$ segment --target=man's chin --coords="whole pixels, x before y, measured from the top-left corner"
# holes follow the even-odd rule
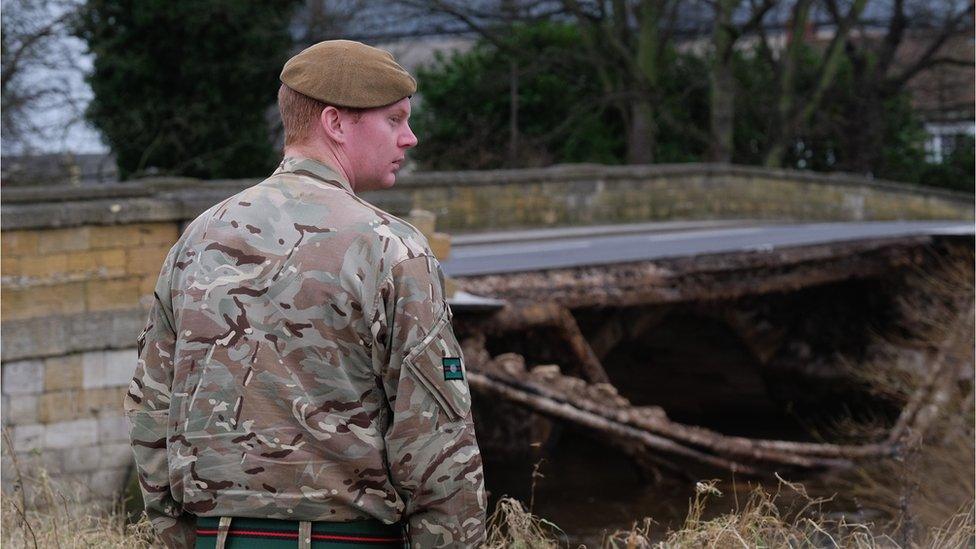
[[[389,188],[395,185],[397,175],[395,172],[389,174],[385,177],[379,182],[377,184],[375,188],[378,190],[383,189]]]
[[[357,193],[387,189],[395,185],[396,178],[396,174],[391,174],[381,179],[372,181],[357,185],[355,189]]]

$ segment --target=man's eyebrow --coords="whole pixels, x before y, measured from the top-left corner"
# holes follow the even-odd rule
[[[391,113],[390,112],[391,116],[409,116],[409,115],[406,110],[402,108],[397,109]]]

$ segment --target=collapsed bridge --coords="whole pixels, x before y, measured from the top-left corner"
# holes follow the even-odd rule
[[[904,222],[765,225],[724,222],[695,225],[652,224],[571,230],[534,231],[460,237],[443,269],[463,291],[453,302],[456,328],[463,345],[479,423],[479,438],[497,454],[524,454],[551,442],[554,420],[580,428],[621,449],[651,471],[689,461],[705,466],[758,475],[785,468],[814,469],[851,466],[859,460],[888,456],[919,438],[946,392],[971,370],[972,356],[948,356],[966,346],[972,331],[972,224],[945,222]],[[890,430],[876,440],[835,442],[810,439],[801,431],[782,433],[783,415],[831,417],[858,412],[858,406],[888,407]],[[907,401],[865,399],[869,388],[858,380],[857,366],[881,358],[911,363],[925,382]],[[930,334],[920,325],[927,317],[945,320],[945,330]],[[938,296],[937,284],[958,284],[971,292]],[[900,333],[898,346],[884,338]],[[512,413],[511,405],[533,413]],[[764,437],[779,427],[779,437]]]

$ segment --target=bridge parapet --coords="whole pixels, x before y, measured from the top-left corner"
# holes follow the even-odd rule
[[[635,166],[566,165],[534,169],[443,172],[418,172],[403,177],[393,189],[377,193],[363,193],[366,199],[391,212],[404,215],[417,207],[437,214],[439,231],[466,232],[512,228],[586,225],[679,220],[750,219],[812,221],[845,221],[947,219],[974,219],[973,195],[843,174],[825,174],[730,165],[682,164]],[[202,181],[184,178],[152,178],[132,182],[89,186],[45,186],[4,190],[2,230],[167,221],[186,221],[221,199],[258,182],[254,180]]]

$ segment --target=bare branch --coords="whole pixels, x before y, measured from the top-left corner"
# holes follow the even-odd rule
[[[947,42],[949,38],[955,35],[964,28],[964,23],[972,20],[974,11],[974,3],[969,3],[967,8],[954,16],[949,18],[939,35],[935,38],[921,55],[900,74],[891,79],[894,86],[899,87],[903,85],[923,70],[931,65],[931,61]]]

